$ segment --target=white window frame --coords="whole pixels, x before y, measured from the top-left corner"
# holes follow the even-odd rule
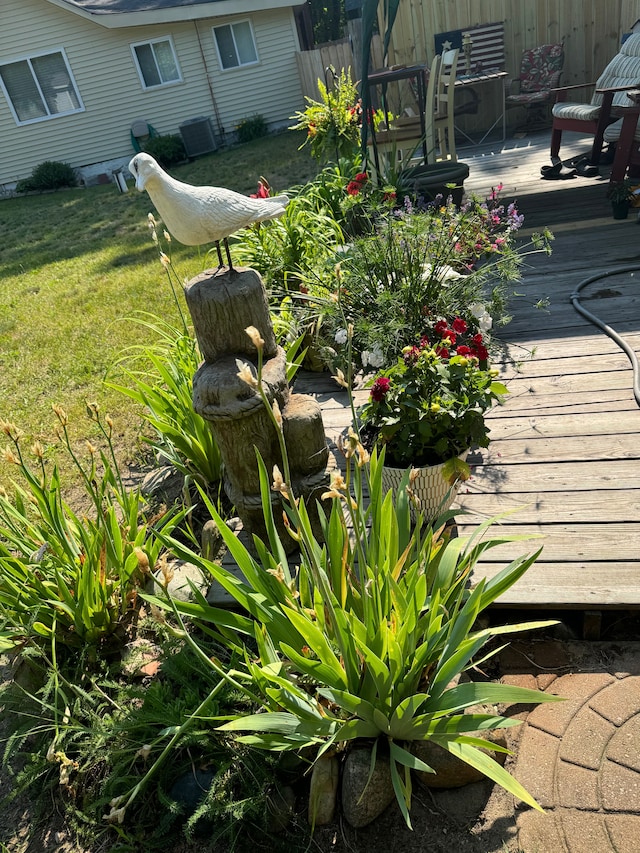
[[[156,90],[162,87],[176,85],[183,82],[181,70],[172,36],[167,35],[130,44],[133,59],[143,90]],[[153,45],[161,43],[167,43],[171,50],[175,67],[178,75],[177,79],[168,80],[166,81],[162,80],[161,69],[155,56],[155,51],[153,56],[160,81],[159,83],[151,84],[149,86],[145,80],[144,74],[140,65],[136,51],[136,47],[149,46],[153,49]]]
[[[222,72],[229,72],[253,66],[258,65],[260,62],[254,30],[251,20],[247,19],[240,20],[217,25],[212,27],[212,35],[218,60],[219,67]],[[216,30],[223,27],[230,27],[236,53],[236,57],[238,60],[238,64],[227,67],[224,66],[216,35]],[[234,27],[242,24],[248,24],[256,59],[250,62],[240,62],[239,54],[234,31]]]
[[[0,72],[3,67],[22,62],[27,62],[43,106],[48,114],[27,119],[20,119],[11,97],[0,74],[0,85],[15,121],[18,126],[32,124],[74,114],[85,111],[84,105],[63,46],[62,47],[15,57],[0,63]],[[68,80],[67,88],[72,89],[79,106],[70,109],[51,112],[44,93],[41,82],[33,68],[32,62],[40,57],[51,56],[60,54],[64,62]]]

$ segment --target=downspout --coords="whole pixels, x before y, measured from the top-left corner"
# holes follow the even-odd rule
[[[209,90],[219,136],[223,144],[225,143],[225,129],[221,121],[217,103],[212,85],[205,55],[198,27],[198,22],[194,20],[194,26],[200,51],[202,61]]]

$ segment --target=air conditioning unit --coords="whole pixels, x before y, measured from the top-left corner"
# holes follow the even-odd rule
[[[213,129],[209,117],[199,117],[187,121],[181,124],[179,128],[187,156],[191,158],[210,153],[216,150],[216,144]]]

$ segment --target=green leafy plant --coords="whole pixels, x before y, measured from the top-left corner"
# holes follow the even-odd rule
[[[432,333],[423,337],[420,345],[406,346],[396,363],[373,380],[369,401],[360,409],[361,433],[371,443],[386,448],[387,463],[397,467],[434,465],[453,459],[472,447],[486,447],[489,443],[489,430],[484,413],[503,398],[508,390],[487,367],[488,354],[482,334],[472,328],[461,318],[457,318],[450,324],[444,320],[435,322]],[[468,475],[466,463],[457,460],[460,467]]]
[[[78,182],[76,172],[69,164],[57,161],[44,161],[35,167],[30,177],[19,181],[16,186],[17,193],[36,191],[44,191],[76,186]]]
[[[607,198],[613,203],[620,204],[629,203],[633,200],[634,196],[633,190],[637,187],[637,183],[628,178],[622,180],[610,183],[607,189]]]
[[[292,495],[286,450],[277,411],[272,410],[260,382],[261,393],[280,435],[284,472],[274,469],[272,488],[283,498],[287,525],[301,548],[297,572],[292,572],[276,528],[267,472],[259,459],[264,517],[270,541],[254,540],[257,560],[225,525],[211,504],[209,508],[245,580],[170,540],[175,552],[205,569],[232,595],[249,618],[244,625],[218,624],[219,613],[201,600],[189,606],[155,599],[154,603],[204,623],[222,642],[243,653],[244,665],[224,674],[260,706],[254,714],[240,713],[220,727],[222,731],[240,733],[239,740],[255,747],[278,751],[314,748],[319,757],[329,749],[342,749],[361,738],[374,743],[374,761],[378,742],[387,743],[394,791],[406,821],[410,825],[411,769],[432,770],[411,752],[411,742],[429,739],[478,769],[535,808],[533,798],[499,764],[479,750],[496,747],[475,733],[517,724],[518,720],[489,714],[463,712],[476,703],[554,701],[557,697],[507,685],[470,682],[450,687],[455,675],[470,670],[484,646],[493,638],[551,623],[532,623],[492,628],[476,628],[478,615],[519,578],[535,560],[539,552],[515,560],[490,580],[482,579],[471,589],[467,583],[478,558],[491,548],[523,537],[502,536],[485,540],[490,522],[481,525],[473,536],[449,540],[440,522],[430,529],[411,525],[407,474],[395,504],[390,492],[383,496],[381,484],[383,456],[368,455],[353,433],[343,447],[347,461],[346,475],[336,473],[323,500],[328,501],[326,511],[319,510],[324,542],[314,536],[306,506]],[[262,377],[260,339],[256,329],[248,329],[259,350],[258,376]],[[243,639],[243,633],[255,642],[257,651]],[[122,799],[113,805],[114,811],[126,807]],[[371,502],[363,500],[366,482]]]
[[[12,423],[2,420],[0,427],[10,443],[4,451],[5,461],[15,464],[26,484],[15,483],[13,500],[4,491],[0,496],[0,616],[2,620],[1,641],[6,649],[31,641],[48,644],[55,640],[64,646],[84,649],[94,658],[99,644],[109,638],[136,611],[138,591],[153,570],[163,546],[153,527],[142,518],[142,502],[139,494],[124,487],[113,451],[111,419],[101,417],[97,404],[88,404],[88,414],[98,427],[108,449],[99,453],[91,443],[87,443],[88,461],[83,462],[70,443],[67,414],[58,406],[54,407],[63,444],[80,474],[93,517],[88,508],[76,513],[65,500],[57,465],[48,470],[43,447],[38,441],[32,448],[35,464],[29,462],[21,445],[21,431]],[[157,527],[168,533],[181,518],[179,514],[164,518]]]
[[[460,208],[443,200],[420,207],[407,198],[399,210],[378,211],[374,233],[358,238],[335,257],[338,264],[332,281],[325,277],[322,286],[314,290],[324,322],[324,345],[327,361],[346,371],[346,331],[349,324],[353,326],[352,355],[356,369],[378,368],[393,364],[403,346],[417,344],[429,330],[435,318],[460,317],[470,325],[478,325],[489,341],[490,329],[508,322],[507,304],[510,283],[520,278],[519,268],[528,251],[549,251],[549,234],[533,236],[530,244],[516,246],[514,236],[524,220],[514,204],[505,206],[499,203],[496,190],[486,203],[473,198]]]
[[[195,339],[185,331],[176,328],[158,318],[143,315],[135,320],[156,339],[154,344],[133,347],[120,358],[119,365],[130,382],[129,386],[110,382],[108,384],[145,407],[144,419],[154,430],[155,438],[147,439],[157,453],[187,477],[208,488],[220,482],[222,461],[220,451],[208,423],[193,409],[192,394],[193,377],[202,360]]]
[[[317,85],[320,97],[320,102],[305,96],[307,106],[305,110],[296,112],[292,118],[298,122],[290,130],[305,130],[307,134],[304,144],[309,144],[313,156],[320,161],[334,160],[339,163],[343,159],[352,165],[357,156],[360,137],[360,131],[364,118],[362,104],[356,85],[352,80],[350,70],[341,69],[339,76],[332,70],[334,81],[331,89],[318,78]],[[384,112],[369,110],[369,122],[376,129],[384,119]]]
[[[243,119],[236,127],[238,142],[245,143],[264,137],[268,134],[268,128],[265,117],[260,114],[256,114]]]
[[[143,150],[155,158],[163,168],[168,169],[177,164],[185,161],[187,157],[182,138],[176,134],[171,135],[163,135],[150,138],[144,143]]]

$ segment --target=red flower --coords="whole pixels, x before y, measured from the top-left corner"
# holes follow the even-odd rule
[[[478,333],[472,337],[472,342],[477,345],[482,345],[484,341],[482,333]]]
[[[456,333],[460,334],[464,334],[467,330],[468,327],[466,322],[461,318],[456,318],[452,324],[452,328]]]
[[[457,355],[464,356],[469,356],[473,354],[471,347],[464,345],[460,345],[462,346],[457,347],[456,351]]]
[[[258,184],[258,188],[257,193],[249,195],[252,198],[269,198],[269,187],[259,179]]]
[[[354,196],[358,195],[360,193],[361,185],[354,181],[350,181],[346,188],[346,191],[349,195]]]
[[[365,183],[368,181],[368,177],[367,173],[359,173],[355,175],[354,181],[358,183]]]
[[[444,333],[448,330],[448,326],[446,321],[440,319],[434,326],[434,331],[442,337]]]
[[[476,356],[480,361],[486,361],[489,355],[488,350],[484,345],[475,345],[472,350],[472,354]]]
[[[447,359],[449,358],[449,350],[446,346],[438,345],[434,348],[436,353],[440,358]]]
[[[423,348],[428,347],[430,344],[429,338],[425,335],[423,335],[420,340],[420,346]]]
[[[375,380],[370,393],[371,399],[377,402],[382,401],[390,389],[390,379],[386,377],[380,377]]]

